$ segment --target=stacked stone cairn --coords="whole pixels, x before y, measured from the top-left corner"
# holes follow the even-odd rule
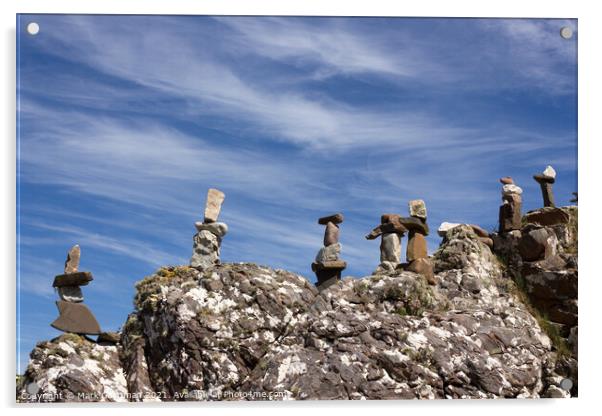
[[[222,204],[225,198],[225,194],[217,189],[209,188],[207,195],[203,222],[198,221],[194,223],[197,231],[193,238],[193,253],[190,262],[190,266],[201,269],[205,269],[220,264],[220,252],[221,242],[228,230],[228,225],[222,222],[217,222],[221,209]]]
[[[316,285],[320,291],[337,282],[341,277],[341,273],[346,267],[346,262],[340,259],[341,245],[339,241],[340,230],[338,225],[343,222],[344,218],[343,214],[339,213],[319,218],[318,223],[326,226],[324,235],[323,246],[319,251],[314,261],[311,266],[316,275],[317,279]]]
[[[539,183],[541,190],[543,199],[544,207],[555,207],[555,203],[551,185],[555,183],[556,173],[552,166],[548,165],[544,171],[540,174],[533,175],[534,180]]]
[[[499,212],[499,232],[502,233],[510,232],[521,228],[521,223],[522,189],[516,185],[511,177],[503,177],[499,179],[502,184],[502,199],[503,203],[500,207]]]
[[[60,300],[56,302],[57,307],[59,311],[59,317],[50,325],[56,329],[66,332],[85,335],[97,335],[101,334],[100,326],[92,313],[87,306],[82,303],[84,298],[82,293],[81,286],[87,285],[93,278],[91,272],[82,272],[78,271],[79,264],[81,253],[79,245],[75,245],[69,250],[66,261],[63,274],[56,276],[53,283],[53,287],[57,289]]]
[[[376,273],[395,270],[401,264],[401,238],[409,231],[401,222],[401,216],[396,214],[383,214],[381,217],[381,224],[373,229],[365,238],[371,240],[381,237],[380,252],[380,264],[375,272]]]

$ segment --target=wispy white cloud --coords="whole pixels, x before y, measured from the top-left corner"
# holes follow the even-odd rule
[[[167,264],[182,264],[186,262],[184,258],[171,255],[162,249],[154,248],[151,243],[141,241],[131,238],[121,236],[117,238],[92,232],[88,230],[73,226],[65,226],[55,225],[32,221],[27,225],[61,235],[67,235],[72,240],[83,246],[91,247],[115,254],[138,260],[155,267]],[[24,242],[35,245],[45,243],[45,240],[29,239]],[[56,267],[46,269],[46,273],[50,270],[60,270]],[[46,241],[53,241],[51,237]]]

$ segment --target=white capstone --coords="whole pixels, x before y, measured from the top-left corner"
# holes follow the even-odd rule
[[[443,222],[439,227],[437,231],[438,235],[445,238],[446,232],[462,224],[459,223]]]
[[[521,195],[523,191],[520,187],[514,184],[505,184],[502,189],[502,193],[504,196],[509,195],[515,194],[517,195]]]
[[[552,166],[548,165],[544,171],[542,173],[544,176],[556,179],[556,172],[553,168]]]

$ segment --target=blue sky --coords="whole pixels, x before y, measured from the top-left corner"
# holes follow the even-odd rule
[[[348,262],[347,275],[369,275],[379,262],[379,243],[363,239],[385,212],[407,214],[407,201],[418,198],[426,200],[432,234],[428,239],[430,253],[441,242],[435,231],[442,221],[477,223],[490,230],[496,227],[500,195],[499,176],[511,175],[523,190],[524,211],[541,207],[541,194],[532,176],[552,164],[558,173],[555,193],[558,205],[566,205],[577,187],[577,40],[559,37],[562,25],[577,31],[577,20],[397,18],[310,18],[165,16],[19,15],[18,20],[18,206],[20,234],[18,252],[18,363],[23,369],[34,343],[60,334],[48,325],[57,315],[51,280],[62,272],[66,251],[77,242],[82,248],[81,269],[92,271],[96,279],[84,289],[85,300],[105,330],[117,330],[133,307],[134,283],[163,265],[187,264],[192,251],[193,222],[201,219],[207,187],[216,187],[227,193],[220,218],[231,228],[222,245],[222,261],[249,261],[295,271],[314,281],[310,265],[324,238],[317,217],[342,211],[347,219],[341,226],[342,257]],[[29,21],[39,22],[40,34],[31,37],[24,30]]]

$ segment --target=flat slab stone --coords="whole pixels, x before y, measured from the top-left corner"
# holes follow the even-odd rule
[[[347,264],[344,260],[338,260],[336,261],[316,262],[312,263],[312,271],[327,270],[342,270],[346,268]]]
[[[560,224],[567,224],[569,221],[569,214],[560,208],[552,207],[546,207],[539,210],[529,212],[524,216],[524,220],[528,223],[532,223],[537,224],[544,226]]]
[[[207,223],[216,222],[219,216],[221,209],[222,204],[225,198],[225,194],[223,192],[213,188],[208,189],[207,197],[204,215],[204,222]]]
[[[504,177],[502,177],[500,178],[500,182],[505,185],[506,184],[514,184],[513,178],[508,176]]]
[[[205,230],[210,232],[221,238],[225,236],[228,231],[228,227],[226,223],[220,222],[204,223],[199,221],[195,223],[195,227],[199,232]]]
[[[336,214],[335,214],[319,218],[318,221],[319,224],[324,225],[328,224],[328,222],[331,222],[335,224],[339,224],[343,222],[344,221],[344,217],[342,213],[338,213]]]
[[[75,245],[68,251],[67,257],[64,268],[64,274],[68,274],[77,272],[78,270],[81,255],[81,251],[79,245]]]
[[[56,276],[53,283],[53,287],[72,286],[81,286],[86,285],[93,280],[92,274],[89,272],[75,272]]]
[[[97,342],[98,343],[107,343],[116,344],[120,342],[120,338],[121,338],[120,334],[116,332],[102,332],[98,335]]]
[[[400,217],[400,221],[402,225],[410,231],[415,231],[420,233],[426,236],[429,234],[429,228],[427,224],[420,219],[415,217]]]
[[[97,335],[101,332],[99,324],[94,316],[87,306],[81,303],[76,303],[61,301],[56,302],[60,315],[55,321],[51,323],[51,326],[61,331],[79,334]]]
[[[425,220],[427,219],[427,211],[426,206],[424,201],[420,199],[416,200],[410,200],[408,204],[409,208],[409,215],[412,217],[416,217]]]

